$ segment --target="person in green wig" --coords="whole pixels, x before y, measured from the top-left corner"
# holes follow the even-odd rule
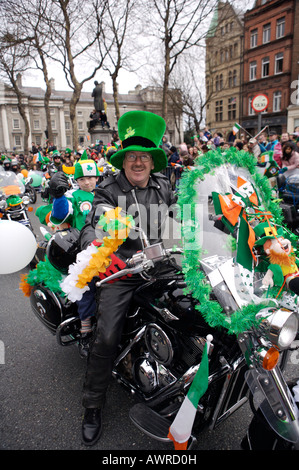
[[[52,204],[37,208],[36,213],[41,223],[47,225],[54,231],[74,227],[81,231],[85,223],[86,216],[91,210],[94,197],[94,192],[99,175],[99,171],[95,162],[88,158],[86,151],[84,151],[80,159],[75,165],[74,179],[79,184],[79,189],[73,191],[69,191],[69,185],[67,176],[61,171],[54,174],[51,179],[49,185],[49,192],[54,199]],[[91,289],[84,294],[81,300],[77,302],[78,311],[81,322],[81,335],[79,343],[79,352],[82,357],[87,357],[92,331],[92,318],[95,314],[96,306],[94,293]]]
[[[97,243],[96,225],[98,218],[97,208],[101,206],[120,207],[125,212],[135,217],[135,224],[145,231],[150,244],[161,241],[163,224],[176,200],[168,179],[160,171],[167,167],[167,157],[165,152],[160,146],[166,127],[164,119],[156,114],[144,111],[131,111],[122,115],[118,122],[118,132],[121,143],[120,148],[111,156],[110,163],[121,171],[104,179],[96,190],[93,207],[86,219],[86,224],[80,234],[81,248],[85,249],[92,243]],[[113,364],[121,336],[126,314],[130,306],[134,291],[145,282],[138,274],[118,281],[103,284],[98,293],[97,329],[89,354],[83,392],[83,404],[85,411],[82,423],[82,442],[88,446],[94,445],[100,437],[102,430],[102,411],[109,382],[112,374]],[[144,248],[141,236],[132,230],[133,236],[129,236],[111,257],[111,263],[104,274],[100,273],[98,277],[102,279],[125,267],[125,260]]]

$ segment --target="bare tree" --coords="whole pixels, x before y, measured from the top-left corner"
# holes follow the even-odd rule
[[[27,60],[33,70],[40,70],[43,75],[46,87],[44,99],[47,127],[47,132],[49,140],[53,141],[53,135],[52,131],[50,110],[51,84],[49,77],[47,60],[51,53],[51,44],[49,40],[48,27],[44,19],[47,15],[51,15],[51,5],[49,0],[20,0],[16,2],[13,0],[6,0],[1,7],[1,12],[7,17],[13,17],[15,21],[7,23],[7,31],[4,33],[10,37],[10,46],[23,44],[26,49],[28,55]]]
[[[167,115],[167,99],[169,87],[170,77],[177,63],[180,56],[191,48],[199,44],[205,36],[207,30],[207,26],[205,22],[217,2],[209,0],[148,0],[148,6],[152,15],[151,29],[158,32],[160,40],[163,46],[163,82],[162,115],[165,119]]]
[[[17,98],[17,106],[24,123],[25,130],[24,135],[24,152],[28,154],[28,141],[30,133],[30,125],[26,113],[24,98],[18,77],[29,68],[28,59],[28,51],[27,46],[22,43],[18,44],[15,43],[14,38],[7,35],[0,37],[0,76],[12,86]]]
[[[102,48],[100,39],[103,34],[102,23],[102,18],[107,6],[107,0],[49,0],[52,5],[53,9],[52,15],[47,17],[47,22],[51,36],[51,40],[55,48],[55,52],[50,58],[60,64],[65,75],[68,84],[72,90],[72,94],[69,107],[72,126],[73,140],[73,148],[76,149],[78,145],[78,130],[76,112],[76,107],[80,98],[83,85],[94,77],[97,71],[102,67],[107,50],[102,55]],[[97,46],[99,59],[96,65],[91,64],[88,56]]]
[[[103,19],[103,30],[105,34],[103,38],[103,46],[107,52],[107,59],[102,68],[108,72],[112,80],[113,94],[116,118],[118,122],[120,116],[118,96],[118,77],[121,69],[130,67],[130,60],[133,47],[136,47],[136,37],[134,41],[134,32],[137,29],[134,27],[136,8],[136,0],[126,0],[122,2],[111,0],[107,4],[107,9],[106,14]],[[128,35],[130,35],[130,41],[126,40]]]

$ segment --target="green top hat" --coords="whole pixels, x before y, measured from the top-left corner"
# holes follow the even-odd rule
[[[255,243],[256,246],[260,246],[264,244],[268,239],[272,239],[276,237],[280,237],[283,236],[283,229],[280,227],[276,228],[278,227],[272,225],[268,225],[270,224],[266,222],[265,223],[261,223],[257,225],[254,229],[255,234],[258,239]]]
[[[82,177],[89,177],[93,176],[96,177],[100,176],[100,174],[97,166],[95,161],[91,159],[88,159],[88,155],[87,154],[85,149],[80,159],[76,162],[75,166],[75,170],[74,177],[75,180]]]
[[[168,162],[166,154],[163,149],[159,148],[160,143],[165,131],[166,127],[164,119],[156,114],[145,111],[129,111],[121,116],[118,122],[118,132],[121,142],[121,147],[115,154],[111,156],[110,162],[115,168],[122,169],[125,153],[131,151],[138,151],[151,153],[154,165],[152,172],[159,172],[167,166]]]

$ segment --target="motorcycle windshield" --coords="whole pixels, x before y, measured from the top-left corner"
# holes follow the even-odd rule
[[[6,172],[0,172],[0,194],[2,194],[6,196],[7,197],[13,195],[20,195],[24,194],[25,190],[25,187],[23,183],[19,177],[13,172],[9,171],[4,171]]]
[[[195,221],[189,231],[189,236],[184,237],[184,249],[191,252],[200,250],[200,264],[209,281],[213,293],[227,315],[252,302],[259,303],[263,292],[261,282],[255,273],[252,241],[251,212],[253,217],[258,207],[262,212],[265,208],[263,199],[257,188],[249,171],[245,168],[228,165],[222,165],[206,175],[203,180],[199,179],[195,182],[194,189],[195,196],[193,206],[184,205],[184,223],[188,225],[188,220]],[[195,214],[188,216],[188,211],[195,211]]]

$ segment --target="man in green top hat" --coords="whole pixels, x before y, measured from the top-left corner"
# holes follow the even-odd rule
[[[118,123],[118,131],[122,146],[111,156],[110,163],[121,171],[117,174],[108,177],[98,186],[93,203],[93,208],[87,217],[85,226],[81,232],[81,248],[84,249],[98,237],[95,230],[101,205],[121,208],[135,217],[135,224],[144,230],[151,244],[160,241],[162,228],[169,209],[176,200],[168,179],[159,172],[168,165],[165,152],[159,146],[166,128],[165,121],[158,115],[144,111],[130,111],[121,116]],[[92,445],[99,439],[102,429],[102,410],[108,385],[112,374],[113,364],[121,336],[125,318],[135,291],[145,281],[138,275],[124,279],[120,279],[113,283],[103,284],[99,292],[96,335],[89,356],[83,392],[83,404],[85,411],[82,427],[82,437],[84,445]],[[111,258],[112,262],[105,274],[99,274],[100,279],[106,277],[125,265],[124,260],[143,249],[143,243],[139,233],[133,232],[133,236],[128,237]]]

